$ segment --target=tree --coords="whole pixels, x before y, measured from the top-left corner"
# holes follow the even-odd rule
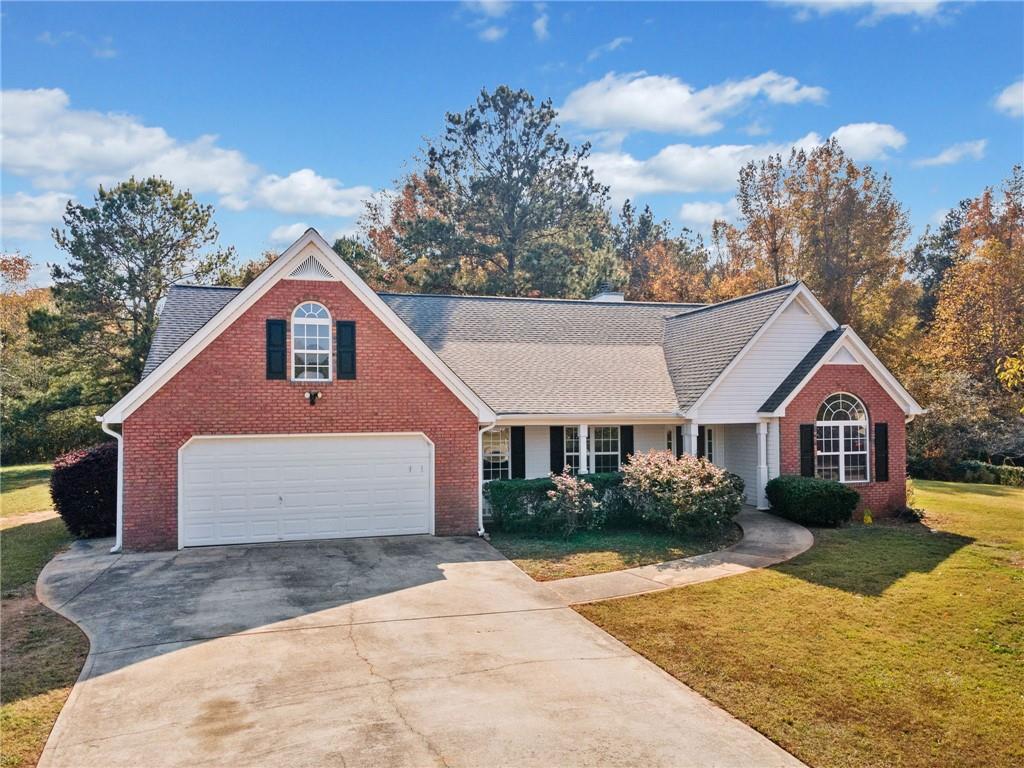
[[[418,170],[403,182],[392,206],[378,204],[377,223],[367,232],[385,269],[396,265],[408,280],[424,291],[478,291],[510,295],[566,295],[570,286],[589,270],[586,262],[606,247],[610,229],[606,210],[607,188],[596,182],[586,162],[590,145],[574,147],[560,136],[550,99],[538,104],[528,92],[500,85],[493,93],[483,89],[474,104],[463,112],[446,114],[444,134],[426,144]],[[378,214],[389,208],[386,220]]]
[[[132,178],[109,189],[100,187],[91,206],[69,202],[63,218],[65,228],[52,230],[56,246],[68,254],[68,266],[54,265],[51,270],[52,292],[57,311],[39,310],[31,314],[28,324],[35,335],[36,350],[43,355],[74,351],[74,365],[108,388],[109,397],[116,397],[139,381],[157,322],[157,306],[173,282],[188,280],[202,282],[229,264],[232,250],[211,250],[219,236],[212,218],[212,206],[198,204],[188,191],[177,191],[170,182],[157,177],[140,180]]]
[[[937,231],[933,232],[928,228],[910,253],[908,261],[908,270],[916,277],[922,288],[922,294],[919,306],[919,314],[922,322],[928,324],[933,320],[939,292],[947,271],[963,260],[963,254],[960,248],[960,236],[966,211],[970,204],[971,200],[962,200],[958,206],[948,211]]]
[[[751,161],[740,169],[736,199],[744,226],[744,236],[752,248],[755,269],[771,280],[769,287],[787,282],[792,274],[794,216],[790,215],[791,211],[788,191],[785,184],[786,172],[779,154],[758,162]]]
[[[231,286],[242,288],[247,286],[278,258],[279,254],[273,250],[265,250],[258,258],[241,264],[230,263],[219,271],[215,279],[216,285]]]

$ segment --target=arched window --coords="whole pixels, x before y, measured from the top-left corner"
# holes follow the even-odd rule
[[[326,308],[316,302],[305,302],[296,307],[292,315],[292,379],[297,380],[331,380],[331,322],[330,315]]]
[[[868,419],[866,410],[859,399],[847,393],[836,393],[825,399],[818,411],[815,430],[815,473],[817,477],[845,482],[864,482],[869,480],[868,439]]]

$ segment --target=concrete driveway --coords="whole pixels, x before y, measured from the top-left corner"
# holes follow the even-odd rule
[[[800,764],[783,750],[691,691],[575,613],[480,539],[469,538],[407,537],[189,550],[178,553],[107,555],[108,541],[79,544],[46,567],[37,586],[43,602],[83,626],[92,644],[90,656],[46,746],[40,766],[430,766],[582,765],[791,766]]]

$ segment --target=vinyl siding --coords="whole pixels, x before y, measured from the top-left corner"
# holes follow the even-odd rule
[[[757,459],[756,428],[755,424],[729,424],[724,429],[727,445],[727,469],[743,478],[746,487],[745,494],[747,502],[751,504],[757,504],[756,488],[757,482]]]
[[[739,362],[699,408],[700,422],[726,422],[753,421],[758,409],[828,329],[800,305],[798,301],[794,301],[766,330],[754,346]]]

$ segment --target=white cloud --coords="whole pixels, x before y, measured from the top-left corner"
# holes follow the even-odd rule
[[[94,57],[106,59],[117,57],[118,52],[113,44],[113,38],[106,36],[95,40],[91,39],[80,33],[69,31],[55,33],[46,30],[36,37],[36,42],[52,47],[57,47],[67,42],[77,43],[89,49]]]
[[[797,9],[796,19],[804,21],[815,15],[820,16],[841,12],[855,12],[860,14],[860,25],[872,25],[886,18],[899,16],[930,20],[942,18],[941,10],[944,0],[782,0],[783,4],[791,6]]]
[[[496,42],[503,38],[507,32],[507,28],[493,25],[483,28],[479,33],[479,38],[486,42]]]
[[[791,144],[775,143],[735,145],[706,145],[674,144],[666,147],[647,159],[639,159],[626,152],[593,152],[589,161],[597,179],[610,187],[613,201],[619,203],[626,198],[634,198],[639,195],[670,193],[722,192],[734,189],[739,168],[750,160],[760,160],[772,154],[788,154],[792,146],[808,149],[821,143],[821,137],[813,132]]]
[[[588,53],[587,62],[593,61],[605,54],[610,53],[632,42],[632,38],[627,36],[621,36],[615,38],[607,43],[598,46],[594,48]]]
[[[0,202],[3,238],[39,239],[45,236],[49,227],[59,224],[66,205],[72,196],[57,192],[51,192],[38,195],[32,195],[20,192],[10,195],[5,195]]]
[[[700,201],[683,203],[679,211],[678,216],[681,223],[694,230],[701,232],[706,232],[710,231],[712,224],[717,220],[733,221],[738,213],[737,201],[733,198],[725,202],[713,201]]]
[[[356,215],[362,211],[363,201],[372,195],[373,190],[368,186],[345,187],[336,179],[322,177],[309,168],[294,172],[286,177],[271,174],[264,177],[256,184],[253,202],[283,213],[319,215],[337,217],[347,217]]]
[[[304,222],[298,222],[290,225],[282,225],[277,227],[272,230],[269,236],[271,242],[278,244],[290,244],[299,238],[310,226]]]
[[[641,72],[618,75],[613,72],[570,93],[559,112],[563,119],[589,128],[611,130],[633,129],[705,135],[723,128],[721,118],[740,109],[760,96],[773,103],[792,104],[803,102],[821,102],[828,92],[822,87],[802,85],[794,78],[768,71],[757,76],[737,81],[727,81],[698,90],[674,77],[651,75]]]
[[[849,156],[859,161],[863,161],[887,158],[887,150],[898,150],[907,144],[907,137],[892,125],[872,122],[848,124],[839,128],[832,134]]]
[[[216,194],[220,205],[235,210],[261,205],[283,213],[348,217],[361,212],[361,201],[373,192],[366,186],[346,187],[336,179],[323,177],[306,168],[284,177],[265,173],[240,151],[219,146],[217,136],[204,135],[188,142],[170,136],[163,128],[145,125],[133,115],[73,109],[67,94],[61,89],[3,90],[2,94],[3,125],[0,140],[3,172],[28,179],[37,188],[68,199],[68,192],[82,186],[110,185],[133,175],[137,177],[159,175],[197,194]]]
[[[538,14],[532,23],[532,28],[535,38],[539,41],[543,41],[548,39],[550,35],[548,27],[549,21],[549,16],[545,11],[546,7],[544,3],[539,3],[535,6]]]
[[[478,15],[490,18],[503,18],[511,9],[513,3],[506,0],[463,0],[462,5]]]
[[[1024,116],[1024,79],[1021,79],[1002,90],[996,99],[995,104],[997,110],[1011,116],[1018,117]]]
[[[987,144],[987,139],[956,143],[946,148],[934,156],[917,160],[914,164],[918,166],[942,166],[955,164],[966,159],[980,160],[984,157]]]

